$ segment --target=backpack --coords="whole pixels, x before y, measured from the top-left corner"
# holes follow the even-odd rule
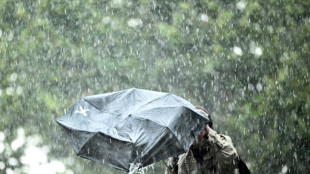
[[[241,156],[238,163],[238,165],[239,173],[242,174],[251,174],[250,171],[244,162],[241,158]]]

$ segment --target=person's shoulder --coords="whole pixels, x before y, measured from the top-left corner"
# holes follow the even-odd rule
[[[178,163],[181,163],[186,161],[191,160],[195,157],[194,156],[191,150],[188,150],[188,151],[184,153],[179,155],[178,158]]]
[[[221,139],[226,141],[232,143],[232,138],[231,140],[230,136],[222,134],[219,134]]]

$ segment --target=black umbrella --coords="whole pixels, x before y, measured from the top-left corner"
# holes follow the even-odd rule
[[[57,119],[57,121],[68,138],[74,149],[77,155],[127,172],[137,168],[143,167],[167,158],[173,156],[186,152],[195,139],[195,135],[198,135],[209,121],[203,114],[198,112],[192,104],[178,96],[172,94],[152,91],[139,89],[135,88],[122,91],[90,96],[82,98],[76,103],[61,117]]]

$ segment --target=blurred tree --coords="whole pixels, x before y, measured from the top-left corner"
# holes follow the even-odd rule
[[[119,171],[75,157],[74,153],[62,135],[55,121],[74,101],[83,96],[119,90],[132,87],[171,92],[190,100],[193,104],[202,105],[212,112],[215,117],[217,131],[229,133],[244,159],[249,162],[253,173],[309,173],[310,152],[309,143],[310,137],[309,128],[309,71],[310,15],[309,11],[310,5],[309,1],[269,1],[259,2],[255,1],[199,0],[148,1],[144,0],[129,1],[119,0],[74,0],[70,1],[52,0],[33,0],[23,1],[1,0],[0,5],[0,107],[1,114],[0,125],[0,171],[6,172],[28,173],[22,158],[29,150],[27,143],[17,146],[16,141],[23,134],[26,138],[38,135],[43,140],[33,146],[44,149],[47,144],[49,150],[45,152],[51,161],[58,159],[67,166],[64,172],[85,173],[120,173]],[[146,171],[150,173],[161,173],[164,167],[162,164],[156,164],[154,169]]]

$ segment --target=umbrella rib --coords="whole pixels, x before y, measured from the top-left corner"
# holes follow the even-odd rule
[[[102,134],[107,137],[117,140],[124,142],[133,144],[133,142],[124,140],[118,139],[110,135],[105,134],[99,131],[100,132],[94,132],[94,134],[89,138],[87,140],[79,150],[80,151],[76,154],[79,156],[81,156],[80,152],[84,147],[94,136],[98,134]]]
[[[165,95],[161,96],[159,96],[153,99],[142,105],[133,111],[133,113],[147,105],[160,99],[163,97],[166,97],[173,94],[166,93]]]
[[[100,109],[92,103],[90,102],[85,98],[82,98],[80,99],[86,102],[95,108],[100,111]]]
[[[180,144],[183,148],[183,146],[179,140],[178,139],[176,135],[170,128],[170,127],[167,126],[168,130],[173,134],[178,141],[177,140],[178,144]]]
[[[62,129],[66,128],[67,129],[74,131],[78,131],[87,132],[85,130],[81,130],[74,128],[71,127],[66,125],[62,124],[63,128]],[[79,148],[77,152],[76,151],[77,155],[78,155],[80,151],[85,145],[92,137],[91,137],[89,138],[85,141],[85,143],[80,147],[82,148]],[[95,133],[93,135],[97,134],[94,132],[91,133]]]
[[[163,126],[169,130],[175,137],[177,137],[175,133],[171,130],[169,126],[165,125],[163,125],[155,121],[151,120],[147,118],[143,118],[135,116],[136,115],[131,115],[132,117],[140,120],[147,120],[152,122],[161,126]],[[182,145],[178,140],[178,142],[182,147]]]
[[[185,150],[184,147],[180,142],[177,137],[169,127],[164,128],[169,130],[168,131],[174,135],[174,139],[178,141],[175,142],[176,145],[178,145],[178,147],[182,147],[183,151],[184,152],[182,152],[176,155],[178,155],[185,152],[187,151]],[[152,148],[145,152],[145,154],[149,154],[150,155],[149,153],[154,151],[154,148],[156,148],[156,145],[161,142],[158,141],[156,143],[155,141],[153,148]],[[161,160],[163,160],[167,158],[167,156],[163,158],[161,157],[160,161]],[[169,155],[168,157],[170,157]]]
[[[161,126],[168,127],[167,125],[163,125],[153,120],[146,118],[142,118],[137,116],[133,114],[131,114],[131,117],[141,120],[147,120],[155,123],[156,124],[157,124]]]

